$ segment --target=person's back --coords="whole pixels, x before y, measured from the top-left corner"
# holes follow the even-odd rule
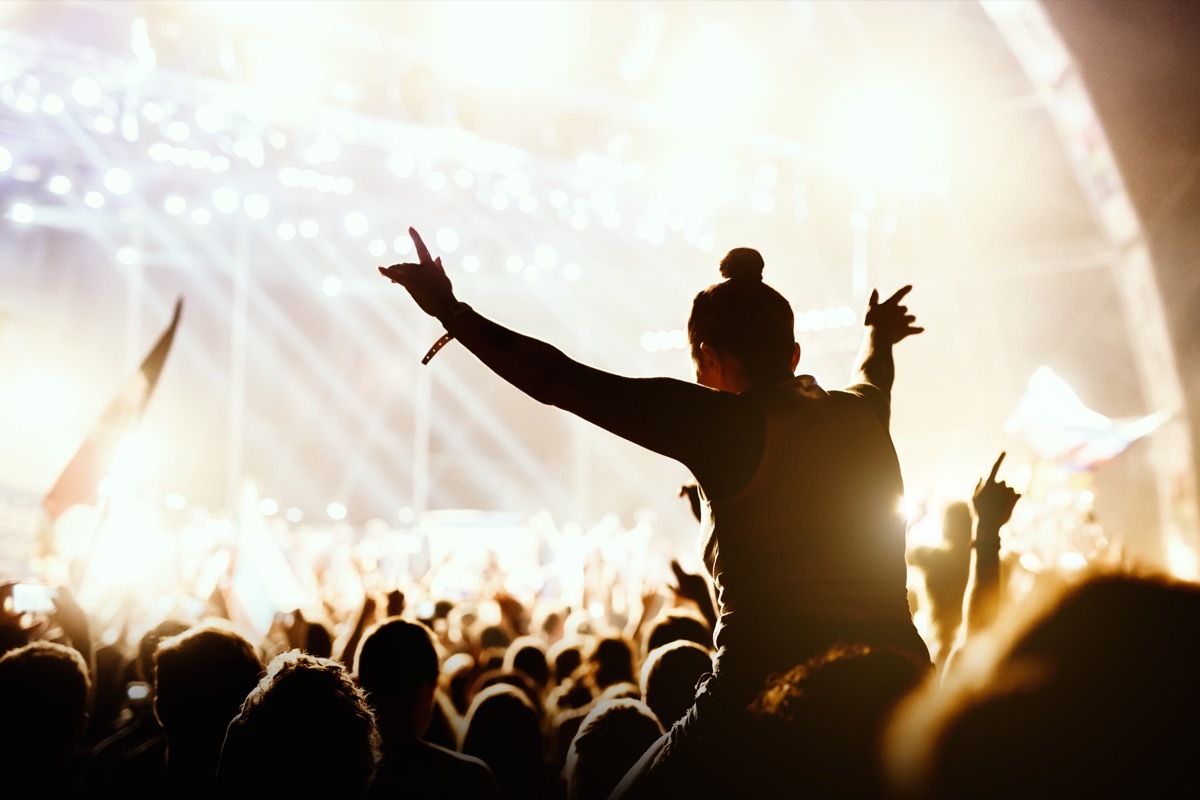
[[[840,640],[907,646],[919,652],[923,648],[908,613],[905,560],[905,521],[899,509],[903,488],[899,465],[888,433],[872,408],[873,387],[855,387],[854,391],[825,392],[804,375],[786,383],[750,393],[765,409],[767,443],[759,468],[749,485],[732,498],[710,502],[706,520],[705,559],[718,587],[721,615],[714,641],[721,650],[720,667],[727,675],[745,675],[753,690],[767,674],[801,662]]]

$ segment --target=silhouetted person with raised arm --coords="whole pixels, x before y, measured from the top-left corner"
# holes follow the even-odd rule
[[[970,506],[963,502],[952,502],[944,509],[942,525],[942,542],[937,546],[919,547],[912,552],[911,562],[922,571],[932,636],[932,647],[935,664],[941,668],[954,646],[962,620],[962,614],[971,560],[972,520]]]
[[[721,262],[722,281],[697,294],[687,326],[697,383],[664,378],[632,379],[582,365],[548,344],[517,333],[487,319],[457,299],[441,264],[410,229],[421,262],[379,268],[382,274],[403,286],[419,306],[496,373],[538,401],[563,408],[625,439],[681,462],[690,469],[701,490],[705,562],[718,592],[717,658],[714,676],[701,691],[705,708],[695,707],[647,755],[626,781],[643,771],[636,793],[681,792],[687,779],[709,794],[722,789],[705,770],[737,772],[722,744],[738,745],[737,729],[746,723],[745,707],[770,673],[785,670],[840,641],[903,647],[928,661],[928,653],[910,618],[906,593],[905,522],[898,510],[904,487],[889,430],[894,344],[920,331],[902,303],[907,286],[882,303],[873,291],[865,320],[868,330],[851,387],[827,392],[811,376],[794,374],[800,358],[790,303],[762,280],[762,255],[748,247],[732,250]]]

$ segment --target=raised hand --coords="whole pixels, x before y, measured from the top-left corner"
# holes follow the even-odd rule
[[[1006,455],[1005,451],[1001,453],[994,464],[988,477],[978,481],[973,494],[972,503],[981,527],[995,532],[1010,519],[1014,508],[1021,495],[1005,483],[996,481],[998,470]]]
[[[410,228],[409,233],[414,243],[419,259],[419,263],[404,263],[378,268],[381,274],[405,288],[420,308],[429,315],[439,317],[453,309],[458,304],[450,281],[442,265],[440,256],[434,260],[415,228]]]
[[[679,598],[693,601],[711,626],[715,625],[716,613],[708,581],[702,574],[692,573],[685,571],[676,559],[672,559],[670,565],[676,584],[669,587]]]
[[[864,319],[864,325],[873,328],[888,344],[895,344],[908,337],[923,332],[925,328],[914,326],[915,316],[908,313],[908,307],[899,303],[912,288],[911,284],[907,285],[897,291],[885,301],[879,302],[878,290],[873,290],[869,300],[868,309]]]

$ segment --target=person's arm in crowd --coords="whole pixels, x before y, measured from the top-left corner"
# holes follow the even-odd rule
[[[897,291],[885,301],[879,302],[877,289],[872,291],[864,321],[867,331],[854,367],[852,380],[857,384],[865,384],[875,387],[881,396],[882,407],[875,409],[886,426],[890,415],[890,399],[895,373],[893,346],[908,337],[923,332],[924,328],[915,326],[915,316],[908,313],[908,308],[899,303],[913,287],[908,284]]]
[[[336,659],[350,668],[354,669],[354,659],[359,645],[368,627],[374,619],[377,602],[370,593],[365,593],[362,605],[356,618],[354,626],[349,635],[336,652]],[[403,596],[402,594],[400,603],[402,611],[403,605]]]
[[[717,622],[717,610],[710,582],[703,574],[691,573],[684,570],[677,560],[673,559],[670,564],[676,583],[670,587],[676,595],[695,604],[703,617],[707,622],[711,631],[715,631]]]
[[[64,586],[58,588],[54,595],[55,618],[73,647],[82,655],[88,667],[94,686],[96,678],[95,666],[89,621],[87,615],[68,588]]]
[[[988,477],[979,481],[975,487],[972,503],[976,518],[970,572],[964,612],[964,623],[968,637],[987,627],[994,619],[1000,603],[1000,528],[1009,521],[1016,503],[1021,496],[1005,483],[995,480],[998,470],[1005,456],[1003,451],[994,464]]]
[[[734,395],[671,378],[630,378],[595,369],[571,359],[554,346],[516,332],[487,319],[457,299],[439,258],[434,260],[416,231],[409,229],[421,261],[378,268],[382,275],[403,286],[422,310],[438,319],[450,334],[499,376],[539,402],[562,408],[633,443],[675,459],[688,466],[705,488],[717,494],[739,490],[758,460],[765,423],[758,409]]]

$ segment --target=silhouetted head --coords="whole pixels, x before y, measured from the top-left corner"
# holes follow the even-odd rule
[[[788,300],[762,281],[764,263],[761,253],[751,248],[734,248],[721,260],[720,271],[725,280],[700,291],[694,299],[688,323],[688,336],[699,384],[723,390],[738,391],[784,380],[793,374],[799,354],[794,335],[794,315]]]
[[[580,641],[572,639],[561,639],[549,649],[548,657],[553,666],[553,679],[555,684],[560,684],[575,672],[582,662],[583,647]]]
[[[662,735],[663,729],[655,715],[645,703],[634,699],[618,699],[599,702],[593,710],[587,714],[569,747],[564,771],[567,783],[567,800],[604,800],[643,754]]]
[[[253,646],[243,637],[231,630],[213,625],[203,625],[160,641],[155,654],[154,710],[173,751],[182,746],[202,749],[214,768],[227,725],[238,713],[245,698],[257,685],[263,666]]]
[[[647,633],[645,647],[646,653],[675,641],[687,641],[695,643],[707,649],[712,649],[713,643],[712,632],[707,623],[694,613],[678,609],[674,609],[656,619]]]
[[[373,774],[378,752],[379,741],[374,718],[364,694],[343,664],[293,650],[277,656],[267,667],[267,674],[245,700],[240,713],[230,724],[221,754],[218,779],[223,793],[252,796],[336,796],[364,794]]]
[[[1171,579],[1114,574],[1091,577],[1067,590],[1044,610],[1000,620],[990,636],[970,642],[938,691],[931,689],[908,702],[890,733],[889,764],[899,788],[914,795],[1011,797],[1035,789],[1039,795],[1090,797],[1179,797],[1200,794],[1200,776],[1194,768],[1194,755],[1200,747],[1200,730],[1195,723],[1200,710],[1200,644],[1194,632],[1200,627],[1200,587]]]
[[[0,782],[12,796],[52,795],[43,782],[56,776],[48,773],[61,771],[82,736],[88,719],[89,676],[86,663],[75,649],[57,643],[36,641],[5,653],[0,660],[0,762],[5,767],[0,773]]]
[[[310,655],[320,658],[331,658],[333,649],[333,638],[329,628],[321,622],[313,621],[307,625],[303,650]]]
[[[142,635],[138,643],[137,666],[139,679],[151,684],[155,682],[154,670],[155,654],[160,642],[164,639],[178,635],[188,630],[190,626],[183,621],[168,619],[158,624]]]
[[[883,736],[892,713],[899,703],[930,676],[929,664],[901,650],[839,645],[780,676],[776,676],[752,704],[752,711],[761,720],[772,741],[767,763],[776,765],[764,777],[798,793],[827,797],[857,797],[882,796],[885,786],[882,753]]]
[[[550,679],[550,670],[546,652],[538,640],[531,636],[525,636],[517,639],[509,646],[505,654],[504,669],[508,671],[520,671],[528,677],[543,691],[548,686]]]
[[[601,690],[613,684],[623,682],[636,683],[633,649],[625,638],[618,636],[607,636],[598,641],[589,658],[592,678],[597,689]]]
[[[541,798],[545,794],[544,766],[545,760],[540,720],[533,705],[521,691],[507,683],[488,687],[475,696],[466,717],[460,752],[482,759],[492,770],[504,798]]]
[[[708,650],[693,642],[685,641],[675,641],[652,650],[642,666],[640,685],[645,701],[665,728],[670,728],[677,720],[681,719],[694,702],[697,684],[701,677],[713,671],[712,658]]]
[[[433,634],[424,624],[393,617],[374,626],[367,632],[359,646],[354,663],[355,674],[360,685],[365,691],[382,724],[401,727],[409,735],[419,737],[423,735],[429,723],[439,676],[440,665]]]

